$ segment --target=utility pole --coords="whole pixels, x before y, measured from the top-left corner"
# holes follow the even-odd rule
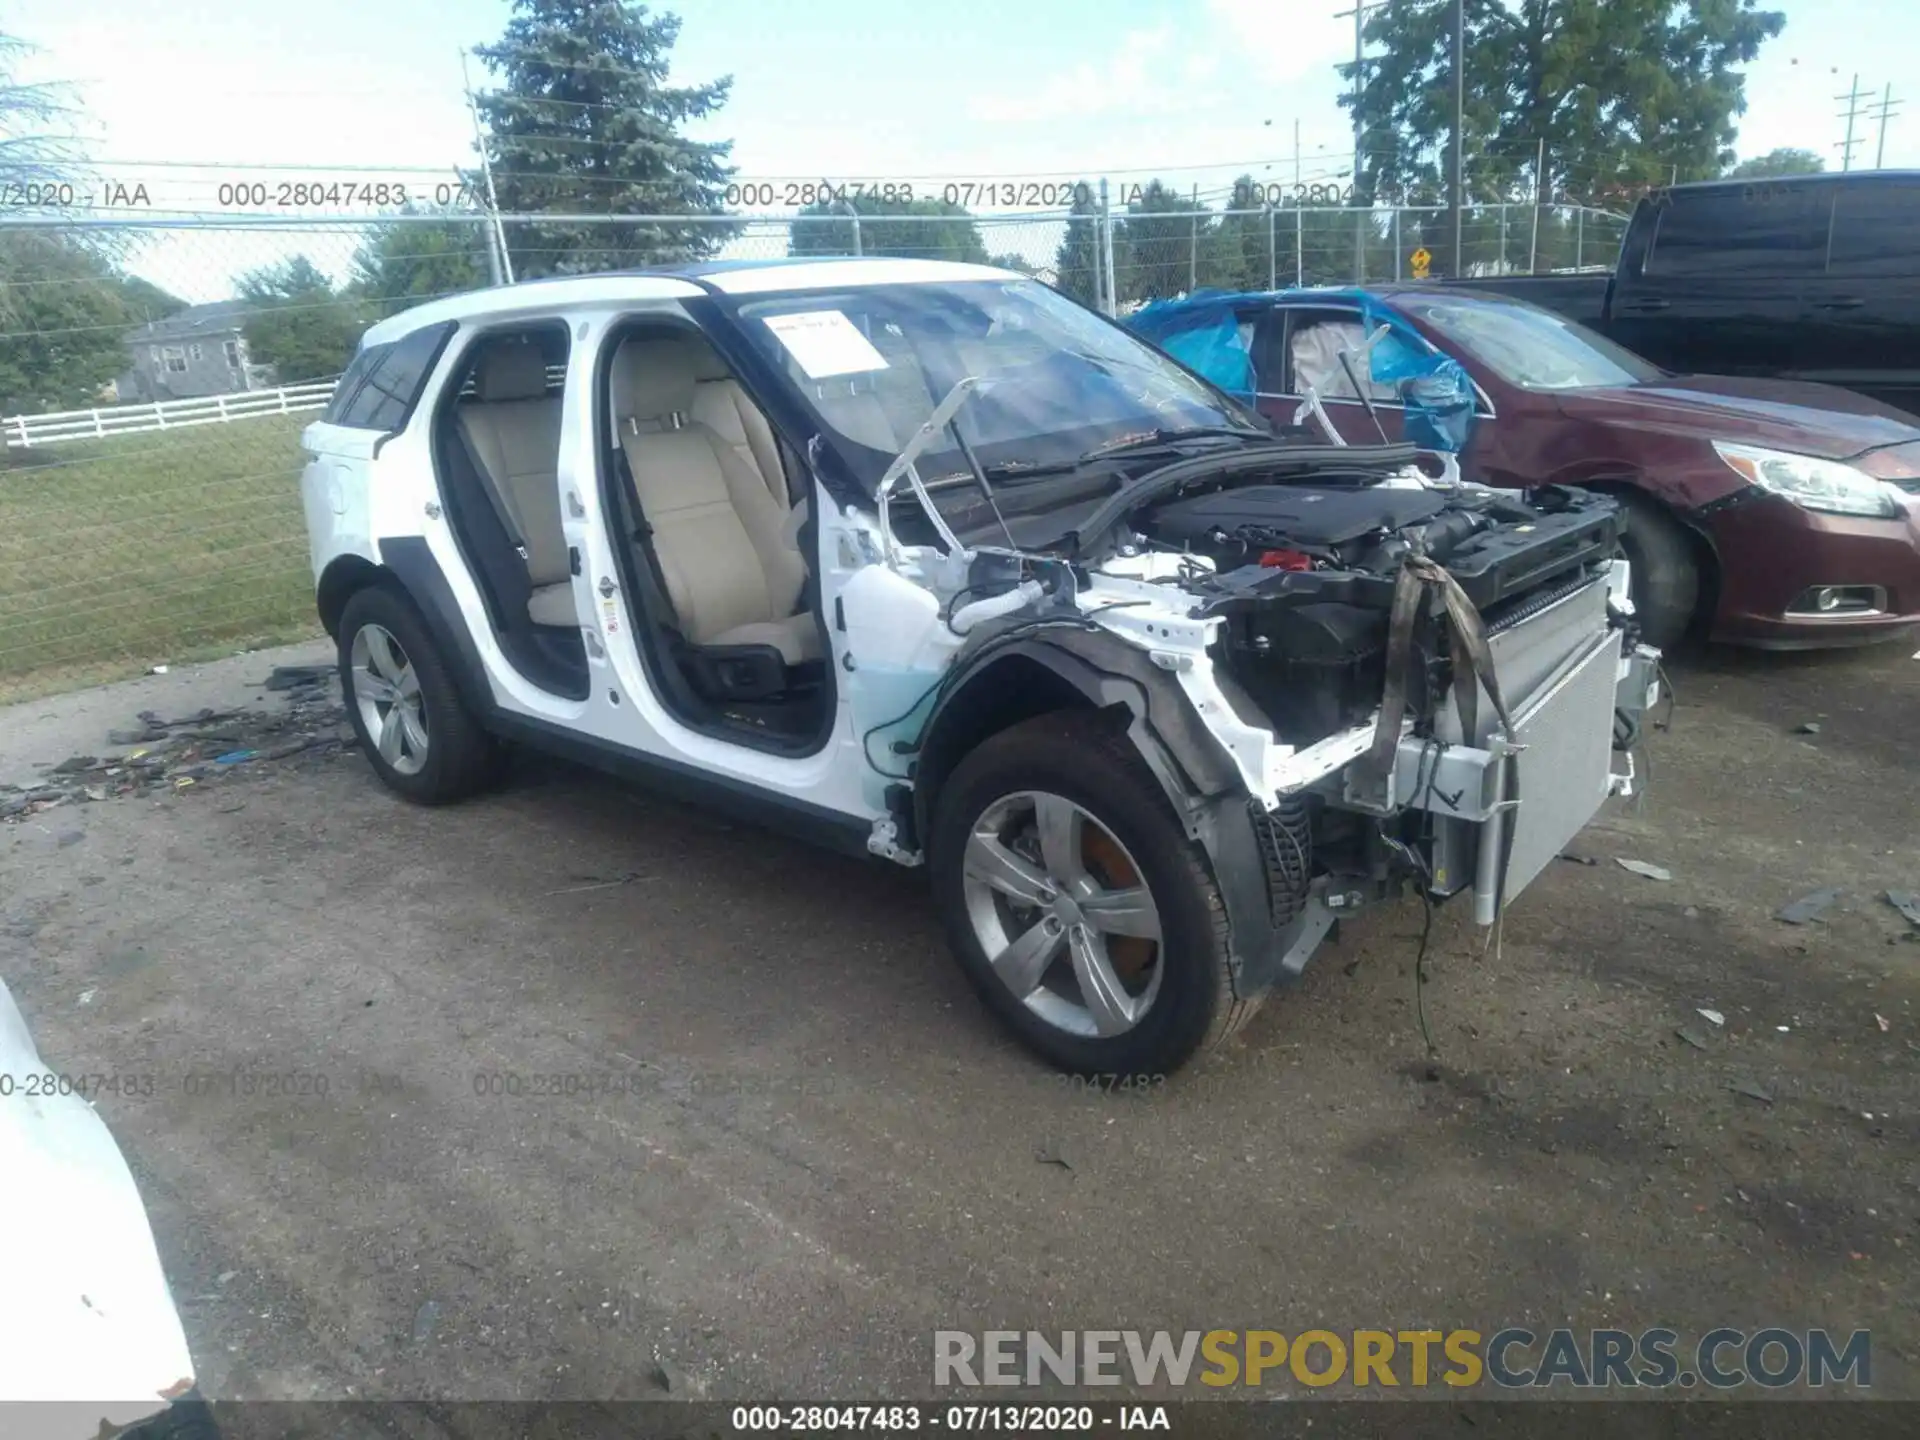
[[[1464,198],[1463,166],[1464,160],[1464,0],[1453,0],[1453,41],[1451,49],[1453,92],[1453,121],[1451,139],[1450,207],[1452,214],[1452,249],[1450,274],[1459,278],[1465,271],[1462,235]]]
[[[1843,114],[1846,124],[1845,138],[1840,147],[1842,151],[1842,172],[1850,170],[1851,157],[1855,143],[1855,120],[1863,113],[1859,101],[1865,98],[1859,87],[1859,77],[1856,73],[1848,94],[1833,97],[1847,102],[1848,108]]]
[[[481,127],[467,64],[467,50],[463,47],[460,51],[463,86],[475,137],[475,144],[480,156],[494,243],[488,247],[490,280],[494,284],[514,284],[514,276],[498,203],[489,157]]]
[[[1868,113],[1878,120],[1878,137],[1876,147],[1875,169],[1883,168],[1885,142],[1888,121],[1895,108],[1902,102],[1894,100],[1891,82],[1886,86],[1882,101]]]

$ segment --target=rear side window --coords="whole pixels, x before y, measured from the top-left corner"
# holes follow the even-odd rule
[[[403,427],[418,399],[425,380],[454,326],[450,323],[421,329],[395,342],[362,350],[346,372],[324,417],[329,422],[343,426],[392,433]]]
[[[1830,190],[1825,187],[1761,182],[1702,191],[1671,191],[1659,206],[1657,226],[1644,273],[1657,276],[1786,275],[1817,273],[1824,263]]]
[[[1874,276],[1913,275],[1920,272],[1920,255],[1916,254],[1914,237],[1920,233],[1920,181],[1904,179],[1897,181],[1874,181],[1843,185],[1835,198],[1832,233],[1827,270],[1832,275]]]
[[[372,368],[381,361],[392,348],[392,344],[363,347],[358,351],[339,381],[322,416],[324,423],[342,424],[349,404],[360,389]]]

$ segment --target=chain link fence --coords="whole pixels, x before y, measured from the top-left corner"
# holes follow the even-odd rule
[[[1270,208],[1260,210],[915,216],[500,216],[452,213],[316,218],[148,215],[136,222],[25,216],[0,225],[0,699],[308,635],[316,630],[298,480],[304,460],[298,439],[368,324],[427,300],[509,279],[632,268],[690,254],[732,259],[861,254],[991,262],[1032,276],[1110,314],[1205,286],[1253,289],[1387,280],[1415,275],[1414,251],[1442,254],[1443,209]],[[1461,217],[1467,267],[1481,272],[1609,266],[1620,237],[1620,217],[1570,207],[1475,206]]]

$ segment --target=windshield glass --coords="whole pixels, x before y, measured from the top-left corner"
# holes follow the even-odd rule
[[[747,337],[786,374],[849,469],[869,489],[958,380],[977,375],[991,382],[967,401],[954,422],[983,467],[1012,479],[1024,468],[1070,464],[1090,451],[1163,430],[1216,426],[1243,428],[1264,438],[1267,432],[1252,416],[1146,344],[1037,282],[992,279],[951,283],[918,283],[752,297],[736,311]],[[927,482],[969,471],[949,432],[933,440],[917,462]]]
[[[1399,308],[1430,325],[1515,386],[1535,391],[1626,385],[1662,378],[1663,371],[1571,320],[1520,301],[1481,299],[1455,299],[1421,295],[1395,297]]]

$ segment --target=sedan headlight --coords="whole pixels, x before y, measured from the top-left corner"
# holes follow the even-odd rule
[[[1903,504],[1895,488],[1847,463],[1715,440],[1714,447],[1724,462],[1746,480],[1812,511],[1878,518],[1893,518],[1902,514]]]

